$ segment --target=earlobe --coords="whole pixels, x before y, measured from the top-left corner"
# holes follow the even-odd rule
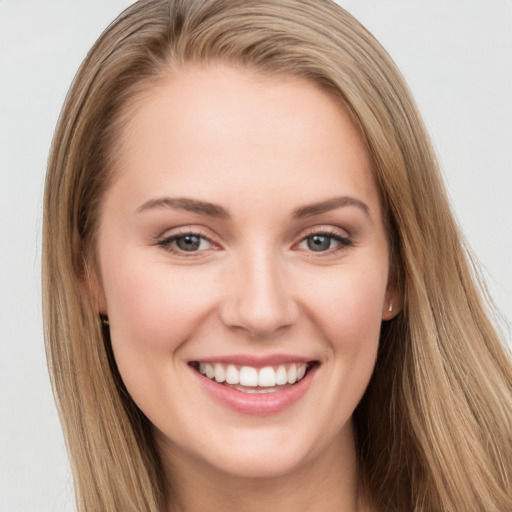
[[[386,320],[384,321],[390,320],[396,316],[399,312],[395,302],[391,299],[387,299],[384,303],[382,313],[382,320]]]
[[[399,292],[395,292],[393,295],[386,294],[386,298],[383,305],[382,314],[382,320],[386,321],[392,319],[399,314],[402,308],[401,294]]]
[[[395,272],[391,271],[388,279],[388,283],[383,306],[382,311],[382,320],[386,321],[392,319],[399,314],[402,308],[402,293],[399,288]]]

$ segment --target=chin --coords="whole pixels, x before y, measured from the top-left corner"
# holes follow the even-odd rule
[[[307,431],[300,432],[296,424],[292,430],[275,424],[270,428],[262,426],[258,429],[242,430],[230,433],[231,442],[227,442],[225,438],[220,438],[216,443],[211,439],[209,450],[202,460],[215,471],[219,471],[232,477],[259,479],[275,478],[293,474],[305,467],[315,465],[338,450],[336,439],[340,439],[340,434],[333,431],[320,433]]]
[[[211,460],[206,461],[214,470],[219,471],[233,478],[256,479],[265,479],[282,477],[293,473],[301,468],[306,462],[303,457],[297,454],[285,453],[276,453],[277,450],[255,450],[251,452],[237,453],[235,451],[229,456],[220,460],[213,461]]]

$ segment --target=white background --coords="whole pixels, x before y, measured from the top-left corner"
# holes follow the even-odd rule
[[[103,29],[131,0],[0,0],[0,512],[74,511],[71,477],[45,367],[40,308],[40,281],[41,203],[46,160],[54,126],[68,86],[86,52]],[[432,135],[460,224],[482,264],[492,295],[508,321],[512,317],[512,1],[502,0],[340,0],[341,4],[356,16],[377,36],[399,65],[411,87]]]

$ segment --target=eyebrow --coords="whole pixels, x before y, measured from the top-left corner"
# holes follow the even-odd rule
[[[151,209],[164,207],[181,210],[222,219],[229,219],[230,215],[228,211],[221,206],[209,202],[188,198],[179,198],[163,197],[149,200],[136,209],[136,214]],[[362,210],[368,216],[370,216],[368,205],[359,199],[349,196],[341,196],[303,206],[293,210],[292,218],[300,219],[322,214],[341,207],[354,206]]]
[[[293,213],[293,217],[299,219],[322,214],[335,209],[348,206],[354,206],[361,209],[369,218],[370,215],[369,208],[367,204],[356,198],[349,196],[342,196],[329,199],[321,202],[315,203],[298,208]]]
[[[165,207],[182,210],[203,215],[205,215],[217,218],[226,219],[230,217],[228,212],[221,206],[208,202],[187,198],[176,198],[164,197],[149,200],[140,206],[136,211],[136,213],[140,213],[149,209],[156,208]]]

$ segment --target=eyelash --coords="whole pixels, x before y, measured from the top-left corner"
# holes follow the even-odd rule
[[[207,242],[212,246],[209,248],[217,248],[219,247],[206,236],[196,231],[187,231],[185,232],[177,233],[167,237],[157,240],[156,245],[169,252],[176,254],[181,257],[196,257],[205,250],[187,251],[178,248],[173,245],[173,242],[186,237],[194,237]],[[331,248],[324,251],[320,251],[308,250],[311,256],[315,255],[320,257],[334,254],[353,246],[355,242],[349,237],[345,237],[334,231],[325,230],[317,231],[312,230],[305,235],[301,239],[295,246],[303,243],[313,236],[327,237],[339,244],[337,247]]]
[[[300,244],[307,241],[309,237],[310,238],[314,236],[322,236],[327,237],[333,240],[339,244],[337,247],[331,248],[324,251],[314,251],[312,250],[308,251],[312,257],[313,255],[321,257],[326,256],[338,253],[338,252],[354,246],[354,241],[349,237],[345,237],[334,231],[328,230],[322,230],[318,231],[312,230],[302,237],[299,243]]]
[[[196,256],[204,251],[199,250],[197,251],[188,251],[182,250],[174,246],[173,243],[180,239],[187,237],[194,237],[200,239],[201,242],[206,240],[214,249],[219,247],[214,243],[206,236],[196,231],[186,231],[171,235],[162,239],[157,240],[156,245],[171,253],[175,254],[181,257],[198,257]]]

